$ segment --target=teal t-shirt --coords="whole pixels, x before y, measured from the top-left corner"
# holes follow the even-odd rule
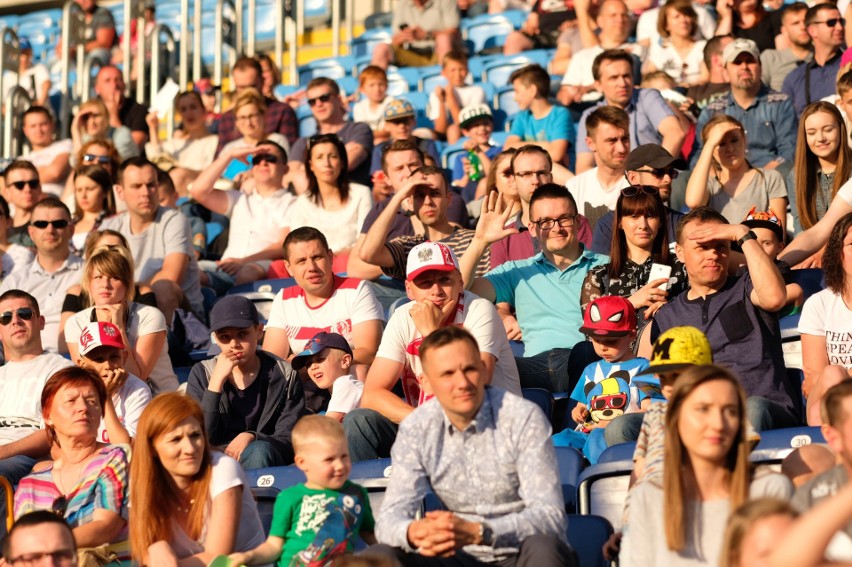
[[[324,489],[320,490],[307,488],[303,483],[284,490],[275,499],[270,535],[285,539],[283,551],[277,565],[281,567],[324,564],[331,558],[352,551],[355,539],[361,531],[373,531],[375,524],[366,489],[348,480],[340,490]]]

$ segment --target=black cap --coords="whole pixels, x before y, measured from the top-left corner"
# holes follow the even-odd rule
[[[675,158],[664,148],[657,144],[644,144],[637,147],[630,152],[625,163],[625,171],[634,171],[644,166],[658,169],[662,169],[670,167],[680,170],[686,170],[688,167],[685,161],[679,158]]]
[[[249,299],[240,295],[226,295],[219,300],[213,307],[210,313],[210,327],[211,331],[216,332],[224,328],[230,327],[239,328],[246,328],[259,324],[259,318],[258,312],[253,302]]]
[[[344,351],[347,354],[352,355],[353,353],[349,344],[343,336],[337,333],[327,332],[323,331],[318,333],[307,342],[303,351],[302,351],[291,360],[291,364],[294,369],[298,370],[305,366],[309,357],[317,354],[327,348],[333,348]]]

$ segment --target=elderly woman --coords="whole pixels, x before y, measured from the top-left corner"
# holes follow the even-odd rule
[[[237,461],[221,452],[213,450],[209,444],[201,407],[192,399],[176,392],[157,396],[144,410],[139,423],[131,468],[131,498],[134,504],[130,513],[130,538],[134,559],[141,565],[154,567],[179,565],[183,567],[206,565],[218,555],[252,549],[264,541],[264,532],[253,497],[241,467]]]
[[[97,443],[97,435],[107,396],[105,387],[98,375],[89,370],[70,366],[57,372],[47,380],[42,391],[41,404],[45,428],[53,446],[54,461],[22,479],[15,494],[14,514],[16,518],[34,510],[51,510],[63,516],[72,528],[78,548],[91,548],[124,542],[127,537],[127,498],[128,460],[126,450],[120,446]]]
[[[64,327],[64,336],[71,359],[76,360],[79,355],[78,342],[81,331],[86,324],[92,321],[106,321],[115,325],[121,330],[123,342],[130,349],[126,365],[127,371],[148,382],[155,394],[178,389],[178,383],[169,358],[166,340],[167,327],[163,314],[156,308],[135,302],[134,272],[132,259],[128,250],[118,245],[94,251],[84,264],[81,287],[85,301],[85,309],[68,317]]]

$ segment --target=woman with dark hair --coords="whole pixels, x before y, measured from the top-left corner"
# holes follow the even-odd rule
[[[792,484],[780,474],[769,474],[752,483],[746,427],[746,396],[738,378],[725,368],[707,365],[688,368],[676,379],[665,418],[666,432],[662,473],[650,478],[636,486],[631,493],[627,521],[619,561],[622,567],[643,567],[654,565],[681,567],[702,565],[717,566],[723,553],[722,540],[729,513],[751,497],[766,495],[770,491],[789,497],[792,492]]]
[[[709,79],[709,72],[703,64],[705,40],[696,41],[695,36],[698,29],[698,16],[690,0],[676,0],[667,3],[659,9],[657,29],[662,39],[662,43],[654,42],[650,45],[643,71],[645,75],[658,70],[664,71],[680,85],[685,87],[706,83]]]
[[[77,367],[68,367],[53,374],[46,382],[42,390],[41,405],[45,428],[53,447],[54,461],[21,479],[15,494],[14,514],[16,518],[35,510],[51,510],[61,514],[72,528],[78,548],[92,548],[125,542],[127,538],[127,501],[128,461],[126,449],[116,445],[108,445],[97,442],[97,434],[104,412],[107,394],[103,381],[94,371]]]
[[[835,104],[821,101],[808,105],[800,117],[796,149],[795,166],[788,176],[787,185],[794,225],[793,229],[795,233],[811,228],[825,215],[839,189],[852,175],[852,150],[844,141],[848,139],[846,124]]]
[[[637,311],[637,317],[640,327],[669,299],[685,291],[687,278],[684,267],[670,251],[666,226],[666,215],[665,206],[655,186],[632,186],[621,190],[616,205],[613,222],[614,230],[610,253],[610,263],[592,268],[587,274],[582,288],[581,303],[583,311],[592,300],[605,295],[615,295],[627,298]],[[656,264],[671,267],[671,275],[664,278],[651,278],[652,267]]]
[[[275,87],[281,83],[281,73],[277,66],[268,53],[257,53],[256,58],[260,64],[262,71],[262,84],[261,91],[264,96],[270,98],[276,98],[274,92]]]
[[[116,213],[115,203],[113,195],[113,185],[110,173],[102,167],[97,165],[85,165],[75,170],[74,177],[74,207],[73,212],[74,232],[71,243],[74,250],[79,252],[84,248],[89,232],[98,229],[103,219]]]
[[[751,40],[755,42],[760,52],[770,49],[775,49],[775,37],[779,35],[781,30],[781,9],[769,13],[763,5],[762,0],[717,0],[715,4],[718,17],[715,35],[732,35],[736,38],[742,38]]]
[[[342,141],[334,134],[324,134],[310,138],[306,146],[307,156],[306,171],[308,183],[307,191],[298,198],[292,209],[291,231],[303,226],[313,226],[325,235],[330,249],[337,255],[346,255],[357,239],[361,227],[372,206],[371,192],[368,188],[358,184],[350,184],[346,149]]]
[[[182,394],[171,393],[158,396],[151,401],[143,412],[139,422],[131,470],[130,542],[134,559],[142,566],[179,565],[183,567],[207,565],[217,556],[253,549],[265,541],[264,532],[253,496],[238,461],[209,446],[202,409],[195,400]]]
[[[827,389],[852,375],[852,362],[846,353],[852,352],[852,271],[852,212],[841,218],[834,227],[828,240],[822,260],[824,279],[826,288],[808,298],[803,307],[798,329],[801,335],[804,379],[802,387],[807,400],[807,416],[809,425],[821,425],[820,402]]]

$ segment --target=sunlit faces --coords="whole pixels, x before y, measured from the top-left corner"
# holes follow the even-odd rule
[[[744,132],[740,129],[734,129],[726,133],[717,147],[714,151],[714,157],[722,167],[728,169],[740,167],[745,162],[746,156],[746,138]]]
[[[388,84],[386,80],[372,78],[368,78],[361,83],[360,88],[361,92],[371,101],[375,103],[380,103],[385,99],[388,87]]]
[[[628,243],[642,249],[650,249],[660,229],[661,224],[659,217],[651,212],[644,211],[636,211],[634,213],[622,216],[620,220],[620,227],[624,233]]]
[[[103,273],[97,270],[93,270],[89,284],[89,292],[95,305],[101,306],[118,304],[126,300],[128,288],[126,284],[120,279]]]
[[[195,476],[199,471],[203,460],[206,443],[201,425],[195,417],[188,417],[182,421],[173,429],[162,434],[154,440],[153,446],[161,465],[180,487]]]
[[[7,171],[5,178],[5,189],[4,194],[8,202],[16,208],[27,211],[32,210],[36,203],[40,201],[43,195],[37,172],[30,171],[22,168]],[[15,184],[21,185],[23,183],[23,188],[19,189]]]
[[[240,364],[252,359],[255,352],[261,335],[263,326],[259,325],[245,328],[226,327],[213,333],[214,340],[223,353],[233,353],[237,358]]]
[[[237,94],[249,88],[260,89],[262,77],[260,77],[255,69],[248,67],[243,69],[235,68],[231,74],[231,79],[234,85]]]
[[[641,169],[626,172],[628,180],[631,185],[648,185],[658,188],[661,199],[667,203],[671,193],[671,188],[673,177],[673,173],[677,173],[674,169],[659,170],[653,169],[644,165]]]
[[[117,195],[125,202],[130,213],[146,218],[153,218],[156,214],[159,205],[158,200],[158,190],[157,177],[154,167],[145,165],[141,167],[129,166],[124,170],[122,184],[117,186]]]
[[[600,29],[605,31],[613,40],[622,43],[628,39],[630,31],[630,18],[627,7],[622,0],[609,0],[601,3],[597,22]]]
[[[805,17],[807,10],[785,10],[782,15],[782,35],[786,35],[793,44],[799,46],[809,46],[811,41],[810,34],[809,36],[805,22]]]
[[[245,104],[238,109],[235,113],[235,121],[238,131],[245,137],[257,140],[263,138],[265,131],[265,125],[264,114],[258,106],[254,104]]]
[[[338,95],[334,93],[329,85],[319,85],[307,90],[307,98],[311,103],[311,111],[316,120],[320,122],[327,122],[335,115],[335,111],[341,108],[341,102]]]
[[[450,421],[458,428],[466,427],[479,411],[485,394],[486,377],[483,364],[478,352],[468,340],[458,340],[439,347],[429,350],[421,360],[423,368],[423,385],[434,394]]]
[[[288,167],[284,153],[276,146],[269,144],[261,143],[257,148],[255,153],[252,157],[252,175],[256,183],[262,186],[271,186],[280,187],[282,178],[287,171]],[[275,163],[271,163],[268,159],[255,159],[255,156],[263,156],[264,154],[276,158]]]
[[[456,270],[445,271],[439,270],[429,270],[420,274],[412,281],[405,281],[406,293],[413,302],[424,301],[429,301],[437,307],[442,308],[450,302],[456,302],[463,289],[463,285],[460,273]]]
[[[587,143],[594,154],[597,165],[607,167],[611,169],[619,169],[623,168],[630,150],[630,137],[628,132],[614,125],[604,122],[600,122],[592,135],[586,138]]]
[[[493,132],[493,121],[490,117],[486,117],[478,118],[466,128],[462,128],[462,132],[472,141],[481,146],[487,145]]]
[[[633,72],[632,65],[626,61],[622,60],[603,60],[599,67],[599,78],[595,83],[595,88],[604,95],[605,100],[610,104],[621,107],[625,107],[629,102],[633,93]]]
[[[323,182],[329,184],[336,184],[338,178],[341,172],[342,166],[341,157],[335,144],[331,143],[318,143],[311,147],[310,152],[310,167],[319,182]]]
[[[73,230],[70,217],[64,208],[54,207],[37,206],[32,213],[28,232],[35,245],[38,252],[42,254],[67,251]],[[43,228],[38,228],[45,220],[48,224]],[[65,224],[64,228],[56,225]]]
[[[294,277],[296,284],[307,292],[314,294],[318,293],[332,282],[332,252],[325,248],[319,240],[302,241],[289,244],[285,262],[288,272]]]
[[[630,335],[619,337],[601,337],[594,335],[590,335],[589,338],[593,345],[596,353],[603,359],[608,362],[615,362],[623,360],[630,350],[631,341],[635,338],[635,332]]]
[[[190,95],[185,95],[180,97],[176,105],[177,111],[180,116],[185,128],[190,129],[204,123],[206,117],[206,113],[201,103],[197,97]]]
[[[412,150],[388,152],[385,157],[387,179],[387,183],[395,190],[401,188],[404,182],[418,169],[423,166],[422,160],[418,153]]]
[[[465,81],[468,74],[468,69],[467,64],[459,61],[447,60],[442,69],[442,74],[447,80],[451,87],[460,87],[465,85]]]
[[[21,526],[15,529],[9,540],[9,557],[6,561],[13,565],[75,565],[77,556],[74,539],[70,528],[59,523],[53,522],[46,522],[35,525]]]
[[[544,198],[536,201],[530,208],[530,230],[535,237],[539,239],[543,248],[547,251],[553,253],[568,253],[578,246],[576,219],[577,212],[567,198]],[[541,223],[549,220],[561,221],[555,223],[549,228],[542,227]],[[570,226],[566,226],[562,219],[572,219]]]
[[[726,240],[717,240],[704,243],[700,243],[690,238],[694,233],[704,227],[706,223],[692,222],[683,227],[682,234],[682,243],[676,244],[675,248],[678,259],[684,263],[692,288],[698,285],[711,286],[720,282],[727,277],[727,268],[730,251],[730,242]]]
[[[753,88],[760,79],[760,62],[751,53],[743,52],[738,55],[733,62],[727,64],[726,69],[732,88],[743,90],[749,90]]]
[[[101,105],[93,103],[88,105],[84,103],[81,107],[79,113],[79,121],[82,125],[85,133],[91,136],[99,135],[108,129],[108,116],[105,114]]]
[[[98,213],[104,209],[104,202],[105,196],[103,188],[96,182],[90,178],[82,175],[77,175],[74,181],[75,197],[78,208],[79,207],[78,211]]]
[[[552,181],[551,166],[546,156],[541,152],[535,151],[533,152],[525,152],[516,156],[512,165],[516,189],[522,201],[529,202],[532,195],[537,188]]]
[[[54,124],[52,118],[44,112],[33,112],[24,116],[22,129],[25,136],[30,143],[35,148],[40,148],[48,146],[52,143],[54,134]]]
[[[56,393],[50,406],[44,416],[45,423],[53,427],[58,435],[73,437],[96,433],[101,420],[102,412],[97,391],[89,384],[82,384],[76,385],[70,384],[61,387]]]
[[[529,109],[532,103],[535,99],[537,95],[537,87],[532,84],[526,84],[522,79],[516,79],[512,84],[514,96],[514,99],[520,108],[523,110]]]
[[[17,350],[23,349],[31,345],[33,341],[40,338],[40,333],[44,326],[44,317],[34,315],[27,319],[21,316],[18,310],[34,308],[25,298],[9,298],[0,303],[0,314],[11,313],[12,317],[8,325],[0,325],[0,339],[7,350],[11,348]]]
[[[327,436],[312,435],[309,444],[310,450],[298,452],[295,456],[295,465],[305,473],[306,481],[305,486],[312,489],[329,489],[336,490],[341,488],[348,478],[351,470],[351,461],[349,455],[348,445],[345,439],[332,438]]]
[[[94,349],[83,356],[77,362],[79,366],[90,369],[103,378],[110,372],[124,367],[128,355],[127,351],[109,346],[102,346]]]
[[[814,112],[805,119],[804,128],[806,137],[806,141],[811,151],[819,158],[831,160],[835,160],[840,146],[840,128],[833,115],[826,112]]]
[[[824,46],[837,47],[843,44],[845,24],[840,13],[836,8],[832,7],[819,10],[813,22],[807,28],[809,34],[812,39],[814,44]]]
[[[769,558],[777,546],[778,542],[790,528],[795,521],[792,516],[784,514],[776,514],[758,519],[745,531],[740,546],[740,555],[735,567],[769,567]]]
[[[347,353],[341,350],[332,348],[326,348],[318,353],[308,358],[305,367],[309,376],[319,388],[326,390],[330,390],[333,386],[336,379],[347,374],[353,358]]]
[[[512,172],[511,156],[505,156],[492,162],[492,167],[496,167],[495,183],[495,187],[500,194],[509,197],[518,197],[518,192],[515,181],[515,178]]]
[[[686,39],[691,39],[696,21],[673,7],[665,7],[666,12],[665,16],[666,20],[665,28],[669,35],[674,37]]]
[[[773,231],[767,228],[751,228],[751,231],[754,232],[757,237],[757,241],[764,250],[771,260],[775,261],[777,257],[783,249],[784,245]]]
[[[385,127],[389,134],[392,140],[406,140],[411,138],[415,123],[415,119],[411,117],[389,120],[385,120]]]
[[[738,395],[734,385],[727,380],[715,379],[700,384],[684,399],[677,422],[678,433],[683,444],[693,462],[697,459],[716,464],[723,464],[736,439],[740,426],[741,419]]]
[[[450,197],[445,186],[444,181],[439,174],[424,176],[424,182],[414,188],[412,196],[413,209],[418,219],[426,226],[431,226],[441,221],[445,220]]]
[[[125,84],[121,70],[114,67],[103,67],[99,72],[96,78],[95,85],[95,91],[101,97],[106,98],[115,93],[123,93],[125,89]]]

